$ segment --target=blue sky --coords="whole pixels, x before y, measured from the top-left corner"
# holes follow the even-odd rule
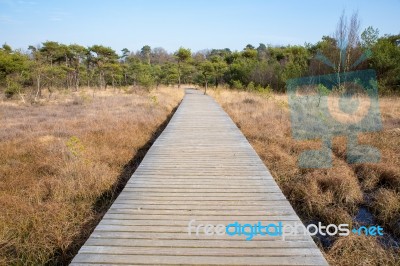
[[[229,48],[233,50],[241,50],[248,42],[256,47],[260,43],[276,45],[315,43],[324,35],[331,35],[344,8],[349,17],[353,11],[358,11],[361,22],[361,30],[371,25],[380,30],[381,35],[386,33],[395,34],[400,33],[400,0],[382,1],[347,1],[343,0],[331,1],[294,1],[290,0],[256,1],[218,0],[210,1],[182,0],[178,1],[144,0],[52,0],[0,0],[0,44],[7,43],[13,47],[25,49],[30,45],[37,45],[47,40],[56,41],[67,44],[76,43],[86,46],[97,44],[109,46],[118,51],[125,47],[133,51],[138,50],[144,45],[148,44],[152,47],[162,47],[171,52],[182,46],[195,51],[211,48]]]

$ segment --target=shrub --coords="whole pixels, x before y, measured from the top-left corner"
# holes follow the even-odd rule
[[[242,90],[244,86],[243,85],[240,80],[233,80],[232,82],[232,86],[235,90],[236,89]]]
[[[251,81],[247,86],[247,91],[254,91],[255,90],[255,86],[253,81]]]

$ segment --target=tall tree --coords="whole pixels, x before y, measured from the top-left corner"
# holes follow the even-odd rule
[[[27,73],[29,70],[29,64],[30,62],[28,56],[17,51],[13,51],[11,47],[5,44],[0,50],[0,86],[4,84],[6,88],[5,92],[6,96],[10,97],[14,95],[14,94],[18,94],[25,103],[22,91],[23,87],[23,84],[27,77]]]
[[[191,57],[191,53],[190,49],[186,49],[182,47],[180,47],[178,51],[174,54],[177,60],[178,64],[178,88],[180,88],[181,82],[181,76],[182,64],[186,63]]]
[[[127,57],[128,57],[130,53],[129,49],[125,48],[124,48],[121,50],[122,54],[121,58],[124,62],[125,61]]]
[[[163,48],[159,47],[155,47],[157,48],[152,49],[151,56],[151,62],[153,62],[153,64],[163,64],[169,62],[171,62],[173,59],[171,55]]]
[[[100,45],[94,45],[88,49],[91,55],[91,61],[94,62],[94,63],[97,68],[99,76],[99,87],[102,88],[106,88],[107,82],[106,84],[105,74],[106,76],[106,71],[113,71],[114,68],[111,65],[115,64],[118,58],[118,56],[114,50],[109,47],[107,47]]]
[[[33,58],[33,62],[31,65],[31,72],[35,78],[34,79],[34,83],[36,84],[36,88],[35,101],[39,98],[41,97],[42,91],[42,82],[44,74],[46,64],[45,63],[45,59],[41,53],[40,53],[39,49],[33,46],[29,46],[28,49],[31,53],[31,57]]]
[[[223,58],[219,56],[215,55],[210,58],[211,61],[214,69],[215,85],[217,88],[221,81],[223,76],[226,72],[228,68],[227,64]]]
[[[146,45],[141,48],[141,52],[140,52],[142,57],[147,64],[150,65],[150,61],[151,47],[148,45]]]
[[[51,41],[47,41],[42,43],[42,47],[39,48],[39,52],[43,55],[46,61],[50,63],[50,66],[53,66],[53,63],[58,60],[62,57],[62,49],[61,45],[57,42]]]
[[[372,48],[372,56],[370,60],[372,68],[376,69],[379,86],[380,91],[385,93],[394,90],[400,92],[400,48],[397,44],[396,41],[400,39],[400,35],[390,35],[379,38],[376,43]]]
[[[267,60],[268,56],[268,51],[266,45],[262,43],[261,42],[257,48],[257,57],[259,61],[262,61]]]
[[[200,64],[200,70],[204,78],[205,86],[204,94],[208,93],[207,92],[208,84],[208,82],[210,78],[214,73],[214,68],[213,64],[209,61],[208,60],[201,63]]]
[[[130,53],[129,49],[125,48],[124,48],[121,50],[122,54],[120,58],[121,58],[121,68],[123,76],[124,81],[124,85],[127,86],[128,84],[128,69],[127,59]]]
[[[362,42],[361,42],[363,47],[366,48],[370,49],[377,41],[379,37],[379,31],[377,27],[376,29],[371,26],[370,26],[364,30],[361,35]]]
[[[339,56],[336,65],[336,72],[339,73],[343,71],[349,71],[351,64],[352,59],[354,59],[356,52],[360,45],[360,39],[359,35],[360,27],[360,22],[358,18],[358,13],[354,12],[348,21],[344,10],[338,22],[335,34],[335,38],[339,49]]]
[[[81,64],[85,58],[86,55],[88,51],[85,47],[76,44],[72,44],[68,46],[68,53],[70,65],[73,70],[73,81],[75,90],[77,91],[80,85],[80,68]]]

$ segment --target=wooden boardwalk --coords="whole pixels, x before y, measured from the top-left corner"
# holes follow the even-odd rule
[[[250,241],[246,241],[244,236],[214,235],[205,235],[203,230],[196,236],[196,226],[200,224],[229,224],[237,221],[243,224],[256,222],[293,224],[301,222],[257,154],[230,118],[212,98],[194,90],[187,90],[183,101],[166,128],[151,148],[121,193],[72,262],[72,265],[100,264],[153,265],[167,264],[172,265],[327,265],[327,262],[311,238],[302,234],[287,237],[285,241],[277,236],[256,236]],[[191,236],[188,232],[188,223],[195,218]]]

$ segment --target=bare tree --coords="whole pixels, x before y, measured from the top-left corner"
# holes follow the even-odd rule
[[[339,76],[340,72],[349,71],[351,67],[351,63],[354,58],[355,54],[357,54],[360,46],[360,22],[358,16],[358,12],[354,12],[348,21],[347,17],[344,10],[339,19],[334,37],[337,43],[339,50],[339,55],[336,66],[336,71]]]
[[[345,71],[349,71],[351,66],[350,63],[355,50],[360,46],[360,22],[358,18],[358,12],[354,12],[351,17],[350,19],[350,23],[348,29],[348,41],[347,50],[346,67]]]
[[[338,74],[340,73],[343,63],[344,63],[345,51],[347,44],[347,20],[344,9],[338,21],[338,22],[334,38],[336,39],[338,48],[340,49],[339,52],[339,59],[337,63],[337,70]]]

